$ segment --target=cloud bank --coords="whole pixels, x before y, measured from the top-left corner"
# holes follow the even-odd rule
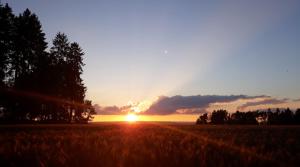
[[[300,102],[300,98],[299,99],[295,99],[292,101],[296,102]]]
[[[179,114],[197,114],[201,113],[206,112],[206,110],[211,104],[216,103],[222,103],[231,102],[242,99],[249,99],[262,98],[269,97],[264,95],[260,96],[256,96],[238,95],[230,95],[226,96],[216,95],[209,95],[183,96],[178,95],[176,96],[168,97],[164,96],[160,97],[157,101],[152,104],[149,109],[144,112],[144,114],[156,115]]]
[[[243,110],[247,108],[248,107],[256,106],[261,105],[267,105],[282,104],[288,102],[289,99],[285,98],[286,99],[278,99],[272,98],[269,98],[265,99],[261,101],[252,102],[248,102],[238,107],[238,110]]]
[[[97,114],[104,115],[112,115],[127,114],[128,111],[130,110],[131,106],[127,105],[129,106],[124,106],[120,107],[116,106],[106,106],[104,107],[97,104],[95,104],[94,107]]]
[[[142,102],[134,104],[134,103],[119,107],[117,106],[107,106],[103,107],[98,105],[94,105],[97,114],[104,115],[115,115],[126,114],[130,112],[135,112],[139,114],[150,115],[158,115],[181,114],[196,114],[205,113],[211,111],[213,106],[217,103],[222,103],[226,106],[231,106],[231,111],[236,109],[242,111],[246,110],[249,107],[261,107],[261,105],[271,105],[284,104],[289,102],[289,99],[277,99],[270,96],[262,95],[258,96],[238,95],[205,95],[185,96],[177,95],[172,97],[165,96],[161,96],[154,102],[149,104],[147,108],[141,107]]]

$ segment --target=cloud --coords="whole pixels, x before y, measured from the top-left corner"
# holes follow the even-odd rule
[[[176,111],[177,114],[197,114],[204,113],[208,113],[206,106],[205,108],[192,108],[178,109]]]
[[[95,104],[94,107],[97,114],[104,115],[117,115],[127,113],[127,111],[132,107],[130,106],[124,106],[120,107],[116,106],[106,106],[104,107],[97,104]]]
[[[292,101],[296,102],[300,102],[300,98],[299,99],[295,99]]]
[[[151,114],[164,115],[177,113],[180,114],[196,114],[206,112],[206,110],[209,106],[211,104],[219,102],[221,103],[232,102],[241,99],[249,99],[262,98],[266,98],[270,96],[258,96],[236,95],[230,95],[226,96],[216,95],[207,95],[201,96],[203,95],[189,96],[182,96],[178,95],[176,96],[169,97],[163,96],[159,97],[159,99],[150,106],[149,109],[144,112],[144,114]]]
[[[286,103],[289,99],[286,98],[284,99],[269,98],[259,101],[252,102],[248,102],[238,107],[238,110],[243,110],[247,108],[248,107],[256,106],[261,105],[268,105],[281,104]]]
[[[139,103],[133,104],[129,104],[121,107],[117,106],[103,106],[97,105],[99,104],[94,105],[97,114],[104,115],[113,115],[126,114],[133,111],[137,106],[139,109],[139,113],[147,115],[157,115],[180,114],[195,114],[206,113],[212,109],[212,106],[218,103],[223,103],[224,106],[230,105],[231,102],[235,103],[237,102],[238,106],[235,106],[235,109],[243,111],[249,107],[253,107],[261,105],[270,105],[283,104],[289,102],[289,99],[285,98],[286,99],[277,99],[270,96],[263,95],[259,96],[237,95],[205,95],[185,96],[177,95],[172,97],[165,96],[161,96],[154,102],[148,107],[140,107]],[[244,100],[244,102],[241,106],[237,100]]]

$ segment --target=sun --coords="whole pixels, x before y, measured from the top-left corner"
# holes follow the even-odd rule
[[[136,122],[138,120],[138,116],[137,115],[133,113],[129,113],[128,115],[127,113],[126,120],[128,122]]]

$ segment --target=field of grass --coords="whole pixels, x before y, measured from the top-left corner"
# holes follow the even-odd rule
[[[204,126],[158,123],[98,123],[100,124],[76,125],[4,125],[0,126],[0,166],[106,166],[219,166],[295,166],[299,165],[300,155],[300,126],[214,126],[210,125]]]

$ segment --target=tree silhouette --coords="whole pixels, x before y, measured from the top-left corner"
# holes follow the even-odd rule
[[[258,113],[256,112],[250,112],[252,111],[246,112],[241,112],[237,111],[231,115],[229,119],[230,119],[230,123],[233,124],[257,124],[256,118],[258,115]]]
[[[300,124],[300,108],[298,109],[297,109],[295,113],[294,120],[295,124]]]
[[[6,87],[4,79],[5,80],[7,73],[9,61],[9,56],[12,54],[13,50],[13,45],[12,47],[14,31],[13,33],[14,27],[14,16],[11,9],[7,3],[4,7],[1,3],[0,6],[0,53],[0,88]]]
[[[70,51],[69,43],[68,39],[66,35],[62,33],[57,33],[57,34],[53,41],[53,45],[50,50],[50,56],[52,68],[51,83],[50,87],[52,87],[50,92],[54,94],[50,95],[60,98],[64,99],[68,97],[66,89],[67,89],[67,78],[66,73],[67,57]],[[52,112],[54,121],[62,121],[66,119],[66,117],[70,117],[66,107],[59,104],[54,104],[54,109]]]
[[[72,122],[78,122],[82,123],[90,120],[94,111],[91,101],[85,100],[85,96],[86,88],[81,77],[82,71],[84,53],[77,42],[70,43],[66,35],[62,33],[58,33],[53,41],[53,45],[50,49],[50,52],[46,52],[47,46],[40,22],[37,16],[28,9],[18,16],[14,16],[11,9],[7,4],[4,6],[0,3],[0,46],[1,50],[0,65],[0,120],[8,122],[59,122],[63,123]]]
[[[210,123],[213,124],[237,124],[242,125],[249,124],[247,125],[253,124],[251,125],[262,123],[266,123],[272,125],[285,125],[300,124],[300,109],[298,109],[294,112],[288,108],[281,110],[278,108],[274,111],[273,112],[270,108],[266,111],[252,111],[244,112],[236,111],[235,113],[229,114],[228,114],[226,110],[214,110],[211,115],[211,119]],[[196,124],[202,124],[206,122],[205,115],[200,115],[198,119],[196,120]]]
[[[225,110],[215,110],[212,112],[211,119],[211,123],[214,124],[225,124],[228,119],[228,112]]]
[[[7,80],[9,76],[8,72],[9,64],[9,60],[10,56],[13,52],[13,44],[12,46],[13,41],[14,29],[14,16],[11,9],[7,4],[3,6],[0,2],[0,55],[0,114],[4,117],[8,117],[7,113],[9,102],[9,100],[7,94],[3,91],[8,88],[8,84]]]
[[[86,89],[81,78],[82,71],[82,66],[84,65],[82,56],[84,55],[78,43],[72,43],[70,44],[66,35],[62,33],[58,33],[53,41],[53,45],[50,50],[50,56],[52,68],[55,75],[51,75],[52,79],[51,80],[55,82],[48,86],[53,86],[52,90],[56,90],[54,96],[65,99],[71,102],[71,104],[62,107],[58,106],[53,113],[54,120],[72,121],[73,119],[80,120],[81,114],[84,110],[81,108],[79,108],[74,105],[79,103],[83,104],[85,96]]]
[[[209,114],[205,113],[201,115],[200,115],[196,122],[196,124],[207,124],[208,116],[208,115]]]
[[[28,8],[21,14],[15,18],[15,32],[14,39],[13,43],[14,51],[10,58],[10,73],[12,74],[13,84],[13,89],[18,90],[32,92],[39,92],[36,88],[38,84],[38,79],[36,75],[38,68],[39,61],[46,55],[45,49],[47,48],[47,44],[45,41],[45,35],[42,31],[41,25],[36,15],[32,13]],[[33,118],[37,116],[38,105],[36,101],[31,98],[21,97],[16,100],[15,98],[15,111],[19,111],[16,114],[19,120],[24,120]]]

